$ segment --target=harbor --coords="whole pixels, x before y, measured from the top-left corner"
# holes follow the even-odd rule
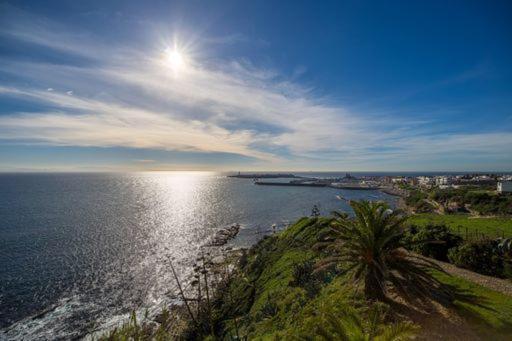
[[[256,186],[257,185],[278,186],[292,186],[311,187],[327,187],[327,184],[321,183],[298,182],[273,182],[255,181]]]
[[[265,179],[280,178],[296,178],[299,177],[295,175],[290,173],[264,173],[260,174],[254,173],[247,173],[243,174],[240,172],[236,173],[238,174],[232,175],[228,175],[228,177],[235,178],[252,179],[267,178]]]
[[[228,176],[238,178],[253,179],[255,185],[266,186],[285,186],[308,187],[329,187],[337,189],[352,190],[376,190],[385,189],[380,182],[374,179],[360,178],[355,177],[347,173],[344,177],[328,178],[305,177],[294,174],[267,173],[259,174],[258,173],[244,174],[238,173],[238,174]],[[265,179],[292,179],[288,181],[270,181]]]

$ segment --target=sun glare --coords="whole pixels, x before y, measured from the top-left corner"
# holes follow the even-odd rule
[[[176,71],[182,69],[185,65],[185,59],[183,54],[179,51],[175,49],[169,49],[165,51],[165,58],[167,63],[172,69]]]

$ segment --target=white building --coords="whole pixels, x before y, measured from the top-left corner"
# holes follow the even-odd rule
[[[450,184],[450,179],[446,176],[439,176],[435,178],[435,182],[437,186],[445,186]]]
[[[430,177],[423,176],[419,176],[418,178],[417,176],[418,184],[421,186],[429,186],[433,183],[433,179]]]
[[[512,181],[501,181],[497,183],[497,191],[500,193],[508,193],[512,192]]]
[[[472,178],[474,179],[472,180],[481,181],[485,181],[492,180],[492,178],[490,176],[486,175],[480,175]]]

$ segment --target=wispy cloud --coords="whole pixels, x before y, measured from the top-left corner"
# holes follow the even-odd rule
[[[155,163],[156,161],[157,160],[145,159],[136,159],[138,160],[133,160],[134,162],[139,163]]]
[[[33,113],[21,113],[0,117],[0,138],[43,142],[54,145],[114,147],[119,146],[139,148],[151,148],[167,150],[198,151],[234,153],[264,159],[272,159],[271,155],[248,148],[251,138],[251,132],[243,131],[232,132],[207,122],[177,120],[165,113],[124,106],[114,103],[91,100],[54,92],[50,93],[36,90],[21,90],[0,87],[0,93],[17,95],[58,106],[60,110],[55,112]]]
[[[165,48],[142,52],[134,46],[119,44],[113,46],[85,33],[79,33],[22,12],[15,12],[18,18],[4,22],[0,27],[0,35],[34,44],[41,48],[63,51],[95,62],[87,65],[68,65],[40,62],[23,62],[4,58],[0,64],[0,71],[24,82],[0,85],[0,95],[41,104],[41,112],[13,112],[0,117],[0,140],[64,146],[127,147],[192,152],[232,153],[274,165],[304,161],[321,163],[337,161],[345,165],[378,162],[392,158],[399,160],[422,158],[436,159],[438,153],[464,155],[481,154],[506,155],[512,143],[512,132],[455,133],[445,134],[434,131],[428,122],[354,111],[325,96],[319,96],[313,88],[297,83],[294,79],[305,71],[304,67],[299,68],[290,80],[275,70],[260,68],[247,61],[189,60],[186,69],[174,73],[165,63],[162,54]],[[246,38],[238,35],[221,38],[211,38],[212,42],[230,44]]]

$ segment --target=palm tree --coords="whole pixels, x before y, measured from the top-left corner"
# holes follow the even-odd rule
[[[300,339],[306,340],[319,339],[331,341],[337,340],[348,341],[391,341],[408,340],[414,337],[418,328],[416,325],[408,322],[403,322],[392,324],[384,324],[384,318],[385,308],[379,304],[374,304],[369,309],[367,319],[362,319],[361,316],[354,311],[349,310],[345,310],[340,317],[330,311],[326,312],[322,317],[322,323],[318,323],[311,329],[312,335],[301,335]]]
[[[384,202],[351,201],[350,204],[355,214],[355,218],[351,219],[341,213],[335,216],[327,237],[317,247],[330,249],[331,255],[317,264],[317,271],[334,266],[340,266],[343,270],[352,275],[355,281],[364,283],[364,293],[367,299],[374,300],[385,300],[387,291],[387,287],[391,285],[401,294],[407,297],[413,292],[418,298],[424,298],[430,296],[433,288],[440,287],[440,283],[432,277],[430,271],[434,268],[442,271],[439,266],[421,257],[416,256],[406,251],[403,247],[402,237],[404,233],[403,224],[406,218],[398,211],[392,211]]]

